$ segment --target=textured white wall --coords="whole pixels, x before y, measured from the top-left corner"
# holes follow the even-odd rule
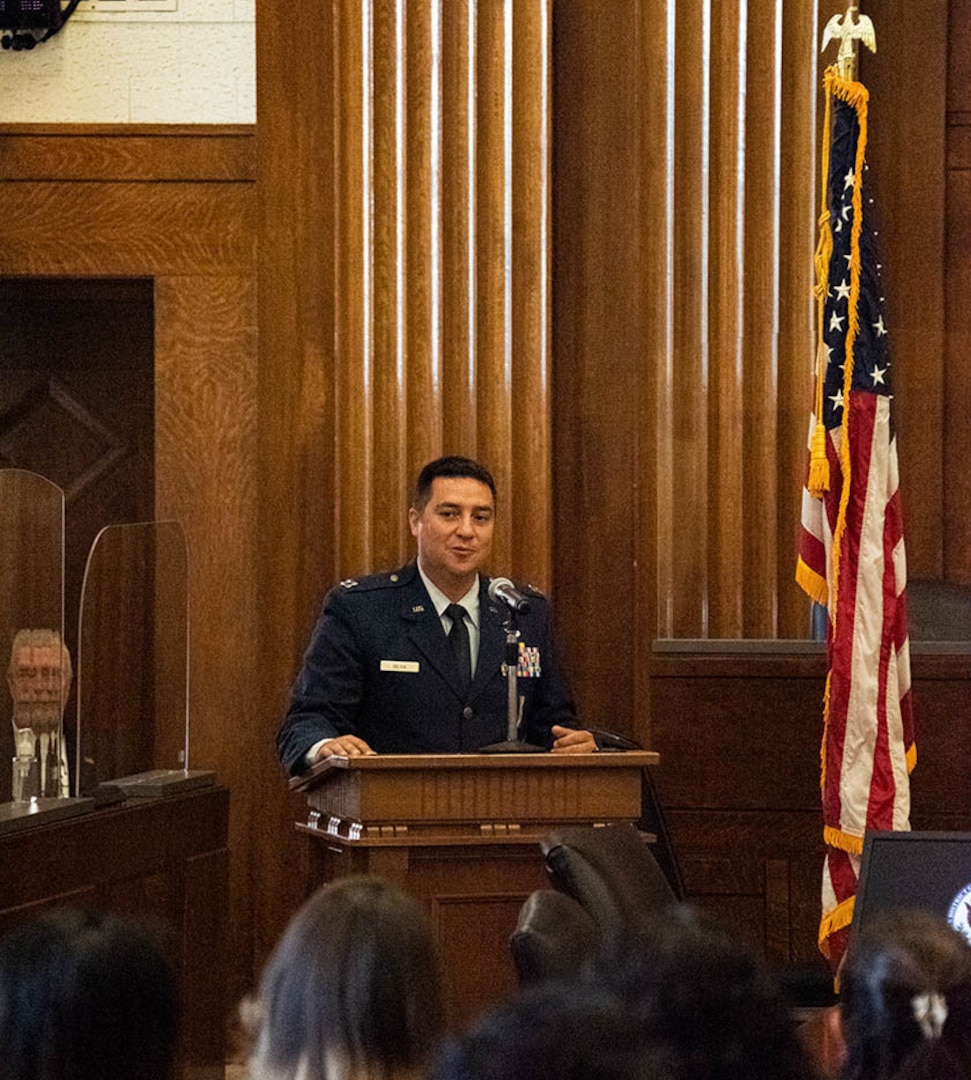
[[[255,123],[256,114],[255,75],[255,0],[178,0],[179,11],[95,17],[77,12],[51,40],[29,51],[0,50],[0,123]]]

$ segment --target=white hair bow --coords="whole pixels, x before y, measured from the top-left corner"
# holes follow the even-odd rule
[[[936,992],[927,992],[913,996],[911,1003],[914,1017],[919,1025],[925,1038],[935,1040],[940,1038],[943,1027],[948,1015],[947,1003],[943,995]]]

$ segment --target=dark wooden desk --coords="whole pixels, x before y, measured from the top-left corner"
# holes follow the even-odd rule
[[[0,836],[0,933],[5,933],[32,916],[55,906],[78,905],[163,918],[177,933],[184,1005],[184,1076],[193,1080],[221,1080],[225,1072],[225,943],[223,931],[228,901],[228,790],[214,786],[162,799],[140,800]]]
[[[549,886],[537,842],[558,825],[635,822],[641,813],[641,769],[658,761],[655,752],[573,755],[389,755],[331,760],[308,792],[309,819],[297,826],[311,838],[309,891],[334,878],[359,873],[378,874],[400,885],[426,904],[437,936],[445,973],[448,1015],[451,1025],[462,1025],[492,1002],[512,994],[516,982],[507,943],[523,903],[532,890]]]

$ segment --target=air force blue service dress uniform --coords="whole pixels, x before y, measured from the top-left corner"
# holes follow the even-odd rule
[[[287,715],[277,735],[277,750],[284,767],[295,776],[306,769],[305,755],[320,740],[350,733],[363,739],[378,753],[467,753],[507,737],[507,684],[504,662],[510,610],[488,598],[489,579],[480,576],[480,643],[474,677],[465,691],[456,661],[441,621],[414,563],[395,572],[344,582],[328,592],[292,692]],[[542,746],[552,746],[552,725],[577,726],[572,698],[556,657],[550,605],[544,596],[526,587],[531,609],[515,618],[520,634],[519,694],[524,698],[522,738]]]

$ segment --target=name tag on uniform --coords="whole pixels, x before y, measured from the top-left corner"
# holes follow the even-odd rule
[[[380,671],[385,672],[412,673],[419,673],[420,669],[420,662],[400,660],[382,660],[380,663]]]

